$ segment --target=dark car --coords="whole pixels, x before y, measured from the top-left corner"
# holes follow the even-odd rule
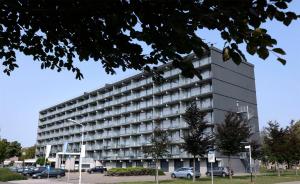
[[[89,169],[87,172],[91,174],[94,173],[98,172],[99,173],[103,173],[107,171],[107,169],[105,167],[101,166],[96,166],[96,167]]]
[[[225,168],[223,167],[216,167],[214,168],[213,169],[213,175],[216,176],[220,176],[224,177],[229,176],[229,170],[226,166]],[[211,176],[212,172],[211,174],[211,170],[209,167],[208,170],[206,173],[207,176]],[[231,172],[233,176],[233,171],[231,171]]]
[[[33,174],[32,177],[32,178],[36,178],[40,179],[43,178],[52,177],[61,178],[59,177],[65,176],[65,170],[61,169],[52,169],[48,170],[50,171],[46,170],[40,173]]]
[[[40,173],[46,170],[48,168],[44,167],[39,167],[32,169],[23,171],[23,173],[22,174],[26,176],[32,176],[34,174]]]

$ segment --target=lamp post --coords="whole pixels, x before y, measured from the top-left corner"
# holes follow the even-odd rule
[[[84,135],[84,125],[82,123],[78,123],[77,121],[71,119],[67,119],[68,121],[73,122],[73,123],[81,126],[81,135],[82,133],[81,138],[81,140],[80,149],[81,147],[80,151],[82,152],[83,145]],[[82,156],[80,152],[79,169],[79,184],[81,184],[82,178]]]
[[[251,178],[251,182],[253,182],[252,177],[252,163],[251,159],[252,161],[251,152],[251,145],[247,145],[246,147],[245,145],[245,149],[249,149],[249,153],[250,161],[249,160],[250,164],[250,168]]]

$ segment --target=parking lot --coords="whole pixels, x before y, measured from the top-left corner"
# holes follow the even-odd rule
[[[122,182],[143,181],[154,181],[154,176],[123,176],[117,177],[109,176],[105,176],[102,174],[94,174],[82,173],[82,183],[87,184],[93,184],[118,183]],[[52,184],[73,183],[78,183],[78,179],[79,175],[78,173],[70,173],[69,180],[68,179],[68,173],[66,173],[66,176],[58,179],[54,178],[46,179],[33,179],[29,178],[28,180],[17,181],[13,181],[9,183],[18,184]],[[168,173],[167,172],[165,176],[159,176],[160,180],[167,180],[171,179],[170,174]]]

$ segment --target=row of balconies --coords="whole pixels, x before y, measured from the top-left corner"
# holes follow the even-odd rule
[[[98,96],[103,98],[120,93],[122,93],[140,86],[146,85],[153,82],[151,77],[150,77],[143,80],[135,80],[137,81],[131,80],[131,84],[124,86],[120,88],[115,88],[114,90],[107,93],[101,94],[97,93],[95,96],[97,97]],[[209,58],[207,58],[197,61],[195,61],[194,64],[196,68],[207,65],[211,62]],[[172,69],[170,70],[169,70],[164,73],[164,77],[167,78],[171,77],[175,75],[179,75],[180,74],[180,70],[178,69]],[[47,114],[47,115],[51,115],[57,113],[57,112],[61,112],[66,109],[62,108],[57,110],[56,106],[55,108],[56,110],[49,112],[44,115],[45,114],[40,114],[42,118],[43,117]],[[94,96],[90,95],[90,98],[93,99],[93,97]],[[67,107],[69,108],[73,106],[74,105],[71,105]],[[179,80],[178,83],[180,82]],[[86,100],[87,101],[90,99]],[[184,82],[186,82],[185,80]],[[79,103],[81,103],[80,101]],[[74,104],[76,104],[75,102]]]
[[[108,138],[120,136],[130,135],[148,133],[146,132],[151,132],[154,130],[155,126],[151,124],[147,124],[143,126],[138,126],[135,128],[133,128],[129,129],[130,125],[127,129],[121,128],[120,131],[116,132],[105,133],[107,132],[105,131],[104,130],[102,134],[97,133],[97,138]],[[78,127],[80,128],[69,130],[70,131],[57,132],[39,136],[38,139],[39,140],[52,138],[56,137],[60,137],[62,136],[80,134],[81,132],[81,127]],[[166,130],[169,129],[178,129],[186,127],[186,123],[184,122],[180,123],[178,123],[174,125],[171,125],[167,126],[163,124],[162,123],[161,128]],[[95,126],[87,127],[84,129],[87,131],[92,131],[96,132],[97,130],[107,128],[106,126],[98,125],[93,125]],[[114,125],[109,125],[112,126],[116,126]]]
[[[80,119],[81,122],[88,121],[93,121],[97,119],[102,119],[115,116],[115,113],[109,111],[102,114],[98,114],[94,116],[87,117]],[[54,119],[53,122],[58,121],[64,120],[76,115],[80,115],[81,114],[75,112],[71,114],[68,115],[70,116],[65,116],[59,117]],[[210,99],[209,101],[205,100],[203,100],[202,110],[204,108],[208,108],[212,106],[212,100]],[[166,114],[170,113],[170,111],[168,111],[169,107],[168,106],[164,108],[167,110],[162,110],[161,112],[156,115],[154,115],[154,117],[157,116],[159,117]],[[180,107],[179,110],[181,112],[178,112],[177,108],[171,111],[175,111],[176,113],[180,113],[185,111],[185,109],[184,107]],[[138,108],[137,111],[141,111],[144,109],[142,108]],[[128,112],[123,112],[126,113],[132,113],[135,111],[126,111]],[[148,118],[152,118],[150,117],[145,117]],[[49,122],[46,123],[50,124]],[[121,114],[120,114],[118,115],[123,115]],[[161,114],[162,113],[164,114]],[[143,120],[143,117],[142,118]]]
[[[113,113],[117,114],[120,113],[124,113],[124,112],[137,110],[141,108],[145,108],[159,105],[177,100],[178,100],[179,96],[183,97],[181,99],[189,98],[192,97],[197,96],[200,94],[198,92],[194,91],[186,94],[182,94],[174,97],[166,97],[162,98],[159,100],[155,100],[141,101],[141,103],[139,104],[133,104],[121,107],[122,108],[115,108]],[[72,112],[64,115],[71,116],[88,113],[98,110],[104,109],[104,104],[99,104],[99,105],[91,107],[89,107],[86,109],[80,111],[76,111]],[[62,118],[59,117],[66,117],[63,115],[61,116],[52,118],[50,121],[45,121],[48,123],[56,121]],[[104,112],[104,116],[108,116],[112,114],[110,113],[112,112],[106,111]],[[114,102],[112,101],[106,103],[106,106],[111,106]],[[206,90],[207,93],[211,91],[212,90]]]
[[[63,109],[53,111],[44,115],[42,114],[40,114],[40,118],[47,116],[45,115],[50,116],[76,107],[88,104],[97,100],[101,100],[112,96],[117,94],[118,93],[122,93],[116,91],[114,94],[112,90],[112,92],[106,93],[108,95],[99,95],[93,98],[90,98],[81,102],[79,102],[69,106],[66,107],[68,108],[61,108]],[[185,84],[186,83],[192,83],[198,81],[199,81],[199,79],[195,77],[192,79],[183,79],[178,81],[177,85],[173,85],[177,83],[170,83],[168,86],[167,84],[163,85],[160,87],[154,87],[152,91],[152,94],[157,93],[162,91],[172,89],[170,88],[175,88],[179,87]],[[210,73],[209,73],[204,76],[203,75],[203,79],[209,78],[210,77]],[[142,96],[140,95],[139,95],[134,98],[129,100],[134,100],[135,98],[139,98]],[[109,104],[109,102],[106,103],[108,103],[107,106],[112,105],[116,102],[113,102],[113,104]],[[129,89],[125,89],[127,90],[131,90],[130,87]],[[130,95],[131,98],[134,95]],[[180,85],[181,83],[182,85]],[[146,93],[145,95],[147,95]]]
[[[103,124],[98,124],[90,126],[86,126],[85,128],[85,132],[92,131],[94,131],[102,129],[109,129],[114,127],[123,126],[129,125],[137,123],[145,123],[149,121],[147,118],[143,119],[137,118],[131,118],[124,120],[116,122],[116,121],[101,123]],[[49,136],[43,135],[39,135],[45,137],[46,136],[47,138],[52,137],[67,135],[74,134],[79,134],[81,131],[81,127],[77,126],[76,127],[78,128],[70,129],[67,131],[56,131],[49,133]],[[164,127],[168,124],[162,123],[162,128],[167,129],[174,128],[176,127],[168,127],[170,126]],[[164,115],[163,115],[156,116],[150,118],[160,118],[162,119],[166,117]],[[209,114],[210,116],[211,117],[207,120],[211,122],[212,120],[211,114]],[[46,129],[41,129],[40,131],[46,132],[48,130]],[[179,119],[180,122],[176,123],[179,125],[183,123],[185,122],[179,123],[182,121]],[[177,112],[173,115],[179,115]],[[55,135],[51,135],[54,133],[55,133]]]

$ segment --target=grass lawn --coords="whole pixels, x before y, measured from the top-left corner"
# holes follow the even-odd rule
[[[20,174],[12,172],[9,169],[5,168],[0,168],[0,181],[6,181],[21,180],[25,180],[26,178],[26,177]]]
[[[278,176],[273,174],[271,174],[267,175],[257,176],[255,183],[256,184],[273,184],[282,182],[295,181],[300,181],[300,176],[296,176],[295,174],[285,174],[279,177]],[[226,178],[214,177],[214,184],[247,184],[251,183],[250,181],[250,177],[248,176],[234,176],[231,182],[229,178]],[[160,183],[165,184],[190,184],[194,183],[190,180],[184,179],[171,179],[173,180],[160,181]],[[196,180],[195,184],[211,184],[211,182],[210,178],[202,178]],[[154,181],[152,182],[137,182],[123,183],[126,184],[139,184],[137,183],[146,184],[151,184],[155,183]],[[254,181],[254,177],[253,175],[253,179]]]

